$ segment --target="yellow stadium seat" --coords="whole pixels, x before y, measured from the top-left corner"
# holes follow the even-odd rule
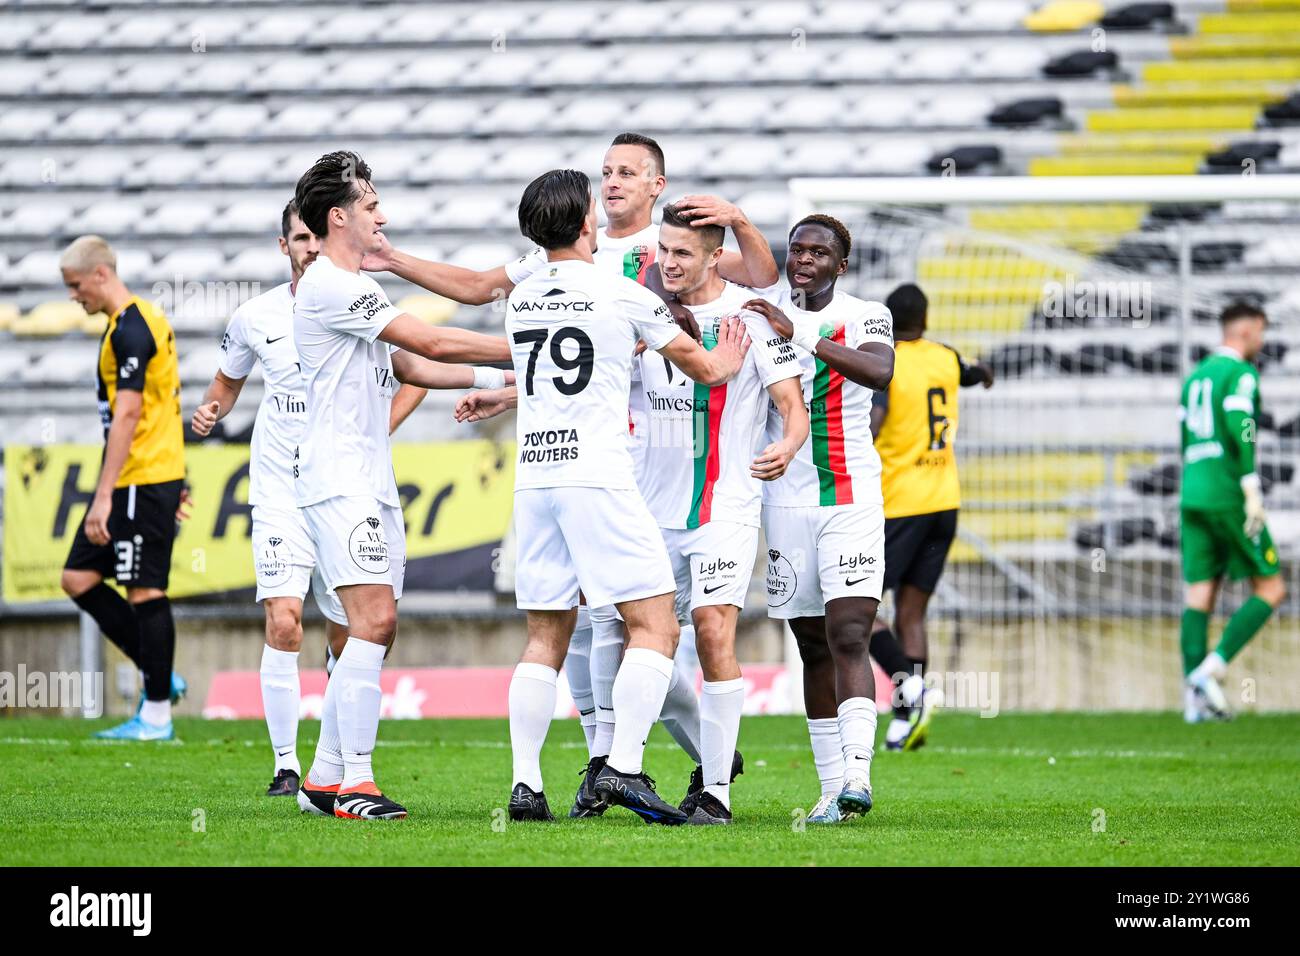
[[[10,329],[16,320],[20,317],[21,313],[17,305],[13,303],[0,303],[0,331],[6,331]]]
[[[1096,0],[1051,0],[1047,4],[1026,16],[1022,22],[1026,29],[1039,32],[1073,31],[1096,23],[1106,11],[1104,5]]]
[[[960,462],[960,470],[963,495],[975,500],[1001,503],[1018,501],[1038,503],[1058,501],[1087,494],[1101,487],[1106,480],[1107,460],[1103,455],[1094,453],[1043,453],[1037,454],[988,455]],[[1155,462],[1154,454],[1134,452],[1114,456],[1110,478],[1113,484],[1124,485],[1133,469],[1152,467]]]
[[[1012,251],[1003,249],[993,250],[989,253],[974,251],[966,255],[963,249],[954,248],[942,258],[924,258],[917,265],[918,281],[922,283],[938,280],[991,281],[1010,279],[1036,279],[1061,278],[1065,273],[1059,266],[1019,255]]]
[[[1193,129],[1249,130],[1254,128],[1259,112],[1258,107],[1209,106],[1205,107],[1188,107],[1140,108],[1090,111],[1086,118],[1086,128],[1092,131],[1150,130],[1168,130],[1177,131]]]
[[[1037,176],[1139,175],[1194,175],[1200,166],[1203,155],[1093,155],[1069,157],[1032,157],[1027,167],[1030,175]]]
[[[997,233],[1020,234],[1030,232],[1056,233],[1065,231],[1090,233],[1098,235],[1116,235],[1129,232],[1139,227],[1148,212],[1145,204],[1125,204],[1047,205],[1017,204],[1000,207],[977,207],[970,210],[969,223],[974,228]]]
[[[1143,79],[1149,82],[1192,81],[1222,81],[1235,82],[1257,80],[1269,80],[1288,81],[1300,79],[1300,59],[1293,58],[1279,59],[1255,58],[1222,58],[1224,59],[1159,61],[1144,64],[1142,68]]]
[[[1199,156],[1224,148],[1230,140],[1226,137],[1169,134],[1155,135],[1140,133],[1119,133],[1115,134],[1063,134],[1058,139],[1058,151],[1064,155],[1107,154],[1187,154]]]
[[[1300,11],[1279,11],[1275,12],[1225,13],[1205,14],[1200,17],[1197,25],[1199,33],[1203,35],[1222,34],[1283,34],[1300,32]]]
[[[942,341],[965,354],[968,350],[977,353],[988,347],[988,341],[980,337],[968,335],[964,337],[960,333],[1010,333],[1024,329],[1034,311],[1032,306],[1002,303],[982,305],[969,305],[949,302],[931,303],[927,316],[927,329],[937,335],[948,334]]]
[[[1067,539],[1073,523],[1093,517],[1094,513],[1091,509],[1078,509],[1043,511],[981,510],[977,507],[969,507],[964,502],[958,526],[990,542],[1062,540]],[[967,493],[963,487],[963,499]]]
[[[395,304],[398,309],[411,314],[429,324],[436,325],[446,324],[456,313],[458,306],[453,300],[438,295],[425,293],[425,294],[409,294]]]
[[[1267,103],[1283,100],[1290,94],[1290,87],[1284,84],[1262,82],[1242,83],[1208,83],[1181,82],[1148,84],[1138,87],[1119,85],[1113,87],[1112,94],[1116,106],[1124,108],[1149,107],[1217,105],[1230,106],[1234,105],[1259,107]]]
[[[1187,59],[1235,57],[1240,58],[1256,58],[1300,55],[1300,35],[1259,36],[1251,34],[1218,34],[1206,36],[1174,37],[1169,40],[1170,51],[1176,58]]]
[[[1266,10],[1300,10],[1300,0],[1226,0],[1225,6],[1228,10],[1236,12],[1244,12]]]
[[[42,303],[15,321],[11,329],[14,335],[30,337],[51,337],[60,336],[80,329],[82,320],[88,318],[79,304],[64,300]]]

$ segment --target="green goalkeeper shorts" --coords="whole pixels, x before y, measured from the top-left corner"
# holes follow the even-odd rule
[[[1233,581],[1251,577],[1267,577],[1279,572],[1278,557],[1267,526],[1253,539],[1246,536],[1244,529],[1245,519],[1244,509],[1212,510],[1181,509],[1181,550],[1184,582],[1193,583],[1218,579],[1226,573]]]

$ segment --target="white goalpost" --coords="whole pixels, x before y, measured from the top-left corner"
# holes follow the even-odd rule
[[[1273,532],[1291,594],[1296,593],[1300,530],[1300,274],[1300,176],[990,177],[793,179],[789,184],[790,223],[814,211],[835,215],[849,227],[855,244],[841,289],[879,301],[901,282],[916,282],[930,299],[927,335],[995,368],[995,387],[962,390],[956,442],[963,498],[957,542],[931,607],[931,668],[939,677],[996,682],[1002,709],[1172,709],[1181,705],[1178,629],[1183,597],[1178,546],[1178,390],[1189,367],[1218,342],[1217,315],[1228,302],[1249,299],[1270,315],[1269,344],[1262,358],[1258,458]],[[1240,710],[1300,708],[1300,623],[1291,597],[1234,664],[1230,679]],[[1228,586],[1211,632],[1211,647],[1245,591]],[[787,636],[786,658],[797,668],[797,652]]]

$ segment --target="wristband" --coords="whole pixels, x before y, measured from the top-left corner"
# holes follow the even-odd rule
[[[798,346],[811,354],[822,337],[817,328],[810,324],[795,324],[791,341]]]
[[[476,389],[498,389],[504,387],[506,383],[505,371],[492,367],[478,366],[473,368],[474,381],[472,387]]]

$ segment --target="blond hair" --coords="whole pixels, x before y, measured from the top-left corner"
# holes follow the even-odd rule
[[[85,235],[77,238],[66,248],[59,261],[60,269],[79,273],[90,271],[101,265],[105,265],[115,273],[117,258],[112,246],[102,237],[95,235]]]

